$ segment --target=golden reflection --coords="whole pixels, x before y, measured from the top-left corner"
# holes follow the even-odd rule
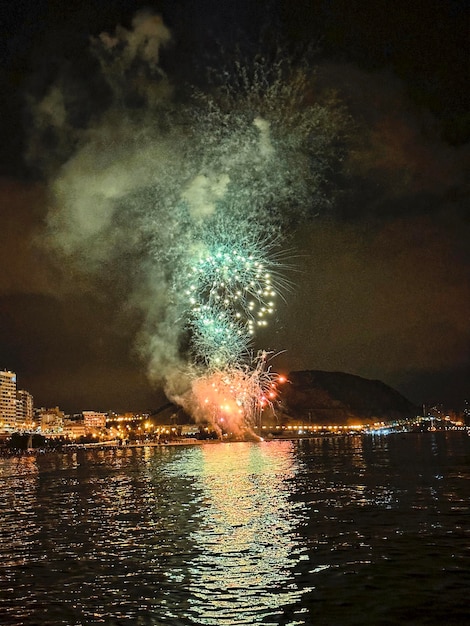
[[[366,468],[363,451],[363,440],[362,436],[353,436],[345,440],[350,444],[351,450],[351,462],[352,466],[358,470],[365,470]]]
[[[33,474],[37,474],[39,470],[38,471],[37,459],[36,455],[23,455],[12,459],[5,459],[4,461],[0,458],[0,479],[5,479],[11,476],[27,476],[29,477]]]
[[[290,502],[291,482],[297,471],[292,442],[249,443],[241,442],[202,446],[200,461],[201,465],[196,480],[203,493],[202,520],[190,539],[199,547],[200,555],[192,564],[193,598],[203,597],[205,602],[193,608],[204,624],[230,624],[237,616],[237,623],[250,623],[250,616],[266,614],[272,616],[276,609],[281,612],[285,606],[294,603],[305,590],[298,590],[291,567],[301,558],[295,529],[299,521],[299,510]],[[222,608],[227,621],[221,622],[219,612]]]

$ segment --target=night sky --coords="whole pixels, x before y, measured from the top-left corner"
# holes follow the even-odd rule
[[[313,1],[198,0],[158,2],[121,1],[68,3],[27,0],[3,5],[1,19],[0,270],[0,368],[17,371],[19,386],[33,393],[36,406],[59,406],[65,410],[153,410],[164,402],[163,392],[146,380],[146,364],[135,347],[142,323],[141,314],[128,299],[125,258],[117,274],[89,277],[80,274],[55,253],[44,233],[51,202],[51,181],[73,152],[73,140],[63,147],[44,122],[39,129],[37,106],[54,83],[65,85],[74,129],[84,129],[91,118],[106,108],[109,95],[98,78],[97,60],[90,53],[90,37],[113,32],[119,24],[130,29],[133,16],[144,7],[157,12],[171,33],[171,40],[161,51],[160,65],[177,91],[190,81],[203,81],[207,65],[219,66],[221,54],[251,55],[262,46],[277,42],[292,56],[303,54],[317,67],[318,89],[335,90],[350,115],[350,144],[340,170],[331,173],[332,203],[294,231],[289,242],[291,291],[279,305],[275,319],[259,338],[260,346],[283,352],[272,365],[279,370],[317,369],[339,371],[381,380],[417,403],[443,402],[458,410],[470,395],[470,227],[468,198],[469,126],[469,2],[428,0],[354,3],[345,0]]]

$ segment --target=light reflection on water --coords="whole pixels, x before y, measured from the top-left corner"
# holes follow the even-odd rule
[[[119,624],[223,625],[396,624],[465,624],[467,591],[469,587],[470,438],[460,432],[381,437],[337,437],[290,442],[210,444],[190,447],[133,448],[0,459],[1,572],[0,579],[0,624],[32,626]]]
[[[307,590],[297,588],[292,567],[302,556],[302,546],[297,540],[295,526],[301,515],[302,503],[296,505],[290,501],[290,480],[295,477],[297,471],[292,442],[281,444],[233,444],[206,446],[198,450],[199,454],[193,454],[191,464],[179,458],[170,471],[190,476],[203,495],[199,523],[189,539],[198,547],[199,553],[189,568],[192,578],[188,589],[192,597],[189,615],[195,623],[219,625],[254,624],[259,622],[277,624],[276,619]]]

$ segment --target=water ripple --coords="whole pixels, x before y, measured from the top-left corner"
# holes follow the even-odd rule
[[[469,579],[469,437],[440,433],[399,438],[336,437],[293,442],[211,444],[199,446],[86,451],[0,460],[1,562],[0,593],[2,600],[0,623],[10,626],[73,626],[138,624],[147,625],[221,625],[397,624],[465,623]]]

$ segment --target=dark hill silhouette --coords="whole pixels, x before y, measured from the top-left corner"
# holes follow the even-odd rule
[[[382,420],[413,418],[418,413],[418,408],[395,390],[379,380],[371,380],[345,373],[314,370],[290,372],[289,381],[283,389],[279,414],[287,418],[307,420],[319,424],[351,424],[373,419]]]
[[[173,402],[167,402],[167,403],[158,408],[150,412],[150,419],[154,425],[182,425],[192,423],[194,422],[191,417],[184,412],[183,409]]]

